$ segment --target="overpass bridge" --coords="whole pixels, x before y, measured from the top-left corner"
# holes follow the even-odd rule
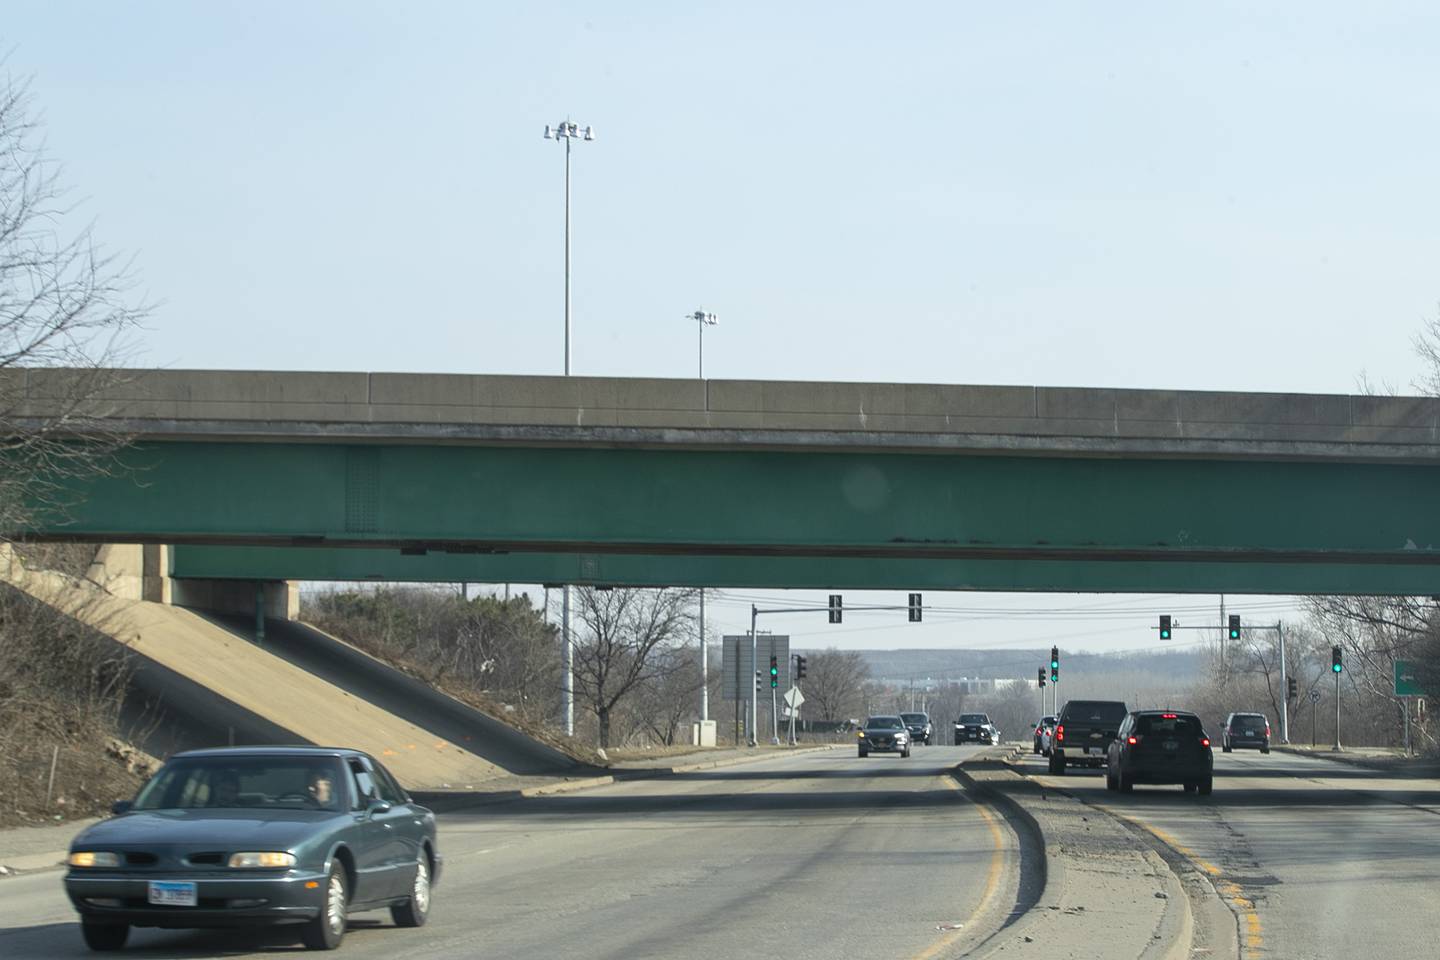
[[[170,574],[213,579],[358,579],[901,588],[1320,593],[1440,593],[1440,401],[1422,398],[993,386],[411,374],[140,370],[93,400],[80,432],[127,435],[117,471],[81,482],[58,477],[74,506],[43,514],[17,537],[172,545]],[[67,370],[0,371],[0,393],[19,398],[20,427],[41,428],[66,414]]]

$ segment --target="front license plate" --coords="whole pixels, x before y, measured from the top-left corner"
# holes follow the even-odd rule
[[[150,881],[148,887],[148,902],[153,905],[192,907],[197,905],[197,888],[194,882],[176,882]]]

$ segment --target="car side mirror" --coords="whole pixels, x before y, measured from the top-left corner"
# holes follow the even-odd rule
[[[392,804],[382,799],[376,798],[371,798],[368,804],[367,810],[370,815],[377,815],[387,813],[392,809]]]
[[[111,804],[111,814],[118,815],[129,812],[133,806],[133,802],[129,800],[118,800]]]

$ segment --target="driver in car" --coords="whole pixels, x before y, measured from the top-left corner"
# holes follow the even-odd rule
[[[212,807],[233,807],[239,805],[239,778],[236,771],[227,769],[219,772],[210,788],[208,805]]]
[[[327,808],[332,805],[334,794],[334,785],[331,772],[320,768],[311,771],[308,780],[307,793],[317,806]]]

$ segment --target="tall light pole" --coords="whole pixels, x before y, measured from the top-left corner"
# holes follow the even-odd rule
[[[708,720],[708,653],[705,628],[705,588],[701,587],[699,598],[699,616],[700,656],[702,677],[700,718],[702,722]],[[686,315],[686,318],[697,321],[699,336],[698,367],[698,378],[703,380],[703,334],[706,326],[715,326],[718,321],[716,315],[697,309],[694,313]]]
[[[716,315],[702,310],[698,310],[691,314],[687,314],[685,318],[697,321],[699,333],[698,372],[698,377],[703,380],[703,334],[706,326],[714,326],[719,322]]]
[[[571,370],[571,304],[570,271],[571,250],[570,227],[570,159],[573,139],[593,142],[596,138],[592,127],[587,125],[583,128],[568,119],[552,127],[547,125],[544,132],[545,138],[565,143],[564,235],[564,375],[569,377]],[[562,706],[565,734],[571,737],[574,733],[573,648],[570,631],[570,591],[568,585],[563,585],[562,590]]]

